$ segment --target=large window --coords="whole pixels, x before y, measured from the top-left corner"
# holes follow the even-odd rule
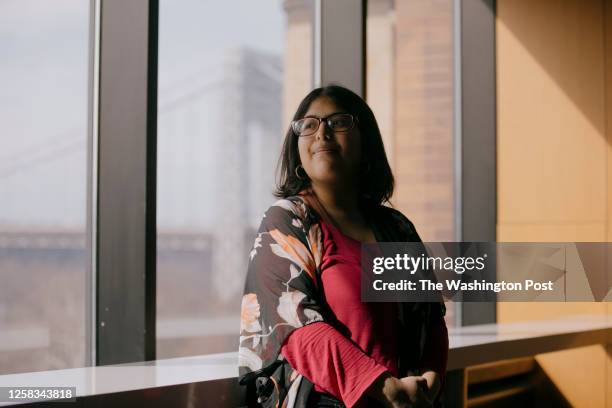
[[[250,247],[264,210],[273,202],[274,175],[283,136],[298,102],[313,87],[313,0],[289,0],[214,2],[160,0],[157,169],[157,358],[237,350],[240,301]],[[78,0],[4,0],[0,2],[0,74],[3,79],[0,97],[0,296],[0,374],[81,366],[89,362],[88,327],[93,327],[89,281],[90,249],[87,245],[87,185],[88,119],[93,99],[88,97],[90,2]],[[397,2],[374,0],[368,2],[367,97],[377,115],[398,184],[394,203],[415,222],[425,240],[453,240],[452,139],[452,4],[449,0]],[[113,84],[121,78],[111,76],[100,95],[106,121],[113,122],[116,112],[131,112],[146,99],[113,98]],[[129,132],[116,138],[101,126],[99,139],[108,143],[97,167],[108,169],[115,157],[112,143],[125,140],[126,146],[141,143]],[[116,258],[123,267],[130,268],[124,253],[107,246],[100,259]],[[130,240],[108,229],[104,238],[129,251]],[[139,213],[143,202],[125,200],[116,211]],[[98,272],[98,289],[125,284]],[[103,72],[121,72],[121,59],[116,57],[100,68]],[[128,181],[104,179],[118,188],[111,191],[131,191]],[[120,2],[112,2],[114,19],[122,16]],[[117,33],[109,19],[106,33]],[[122,32],[111,39],[137,35]],[[118,353],[120,361],[135,358]],[[103,311],[97,325],[106,324]],[[146,72],[133,71],[140,79]]]
[[[299,101],[311,88],[312,42],[310,1],[304,0],[254,2],[249,0],[226,2],[174,1],[160,0],[159,60],[158,152],[157,354],[158,358],[237,350],[240,304],[249,251],[263,212],[273,201],[274,173],[285,129]]]
[[[0,8],[0,143],[0,374],[84,366],[87,361],[86,327],[89,296],[87,291],[88,251],[86,247],[86,216],[89,30],[89,2],[81,0],[2,0]]]

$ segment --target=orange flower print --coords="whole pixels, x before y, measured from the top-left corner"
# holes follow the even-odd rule
[[[317,283],[316,276],[316,264],[308,248],[298,239],[293,236],[284,234],[275,228],[269,232],[269,233],[277,244],[270,244],[272,252],[278,256],[291,260],[300,267],[300,268],[308,273],[315,284]]]
[[[257,299],[257,295],[253,293],[249,293],[244,295],[242,299],[241,314],[241,332],[246,332],[255,333],[261,331],[261,326],[258,320],[260,316],[260,307]]]

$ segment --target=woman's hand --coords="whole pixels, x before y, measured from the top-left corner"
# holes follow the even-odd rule
[[[399,379],[400,385],[400,389],[399,398],[397,398],[393,407],[414,407],[418,408],[423,407],[431,407],[432,401],[429,396],[429,391],[427,381],[426,379],[420,376],[409,376]]]
[[[440,376],[437,372],[430,370],[423,372],[421,377],[425,379],[427,383],[427,390],[428,398],[433,402],[438,394],[440,390],[441,386]]]
[[[431,407],[432,401],[429,396],[429,392],[427,380],[420,376],[414,376],[404,377],[400,379],[394,377],[388,374],[382,376],[368,389],[367,394],[380,402],[385,406],[389,408],[414,408]]]

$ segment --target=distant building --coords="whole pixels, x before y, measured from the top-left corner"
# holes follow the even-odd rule
[[[160,233],[193,232],[213,235],[213,266],[211,271],[201,271],[211,275],[214,291],[224,298],[234,298],[242,290],[248,252],[263,212],[273,201],[274,172],[279,155],[282,136],[282,57],[238,47],[210,60],[218,62],[206,68],[200,76],[169,89],[166,94],[160,94],[158,140],[159,151],[158,166],[158,229]]]

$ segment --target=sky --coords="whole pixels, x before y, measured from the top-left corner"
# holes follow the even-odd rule
[[[89,0],[0,0],[0,229],[29,227],[52,228],[85,228],[87,108],[88,93]],[[217,68],[226,50],[244,46],[282,56],[284,45],[285,17],[281,0],[236,0],[232,1],[188,0],[160,0],[159,65],[159,99],[162,104],[164,98],[180,87],[189,87],[194,78],[203,79]]]

